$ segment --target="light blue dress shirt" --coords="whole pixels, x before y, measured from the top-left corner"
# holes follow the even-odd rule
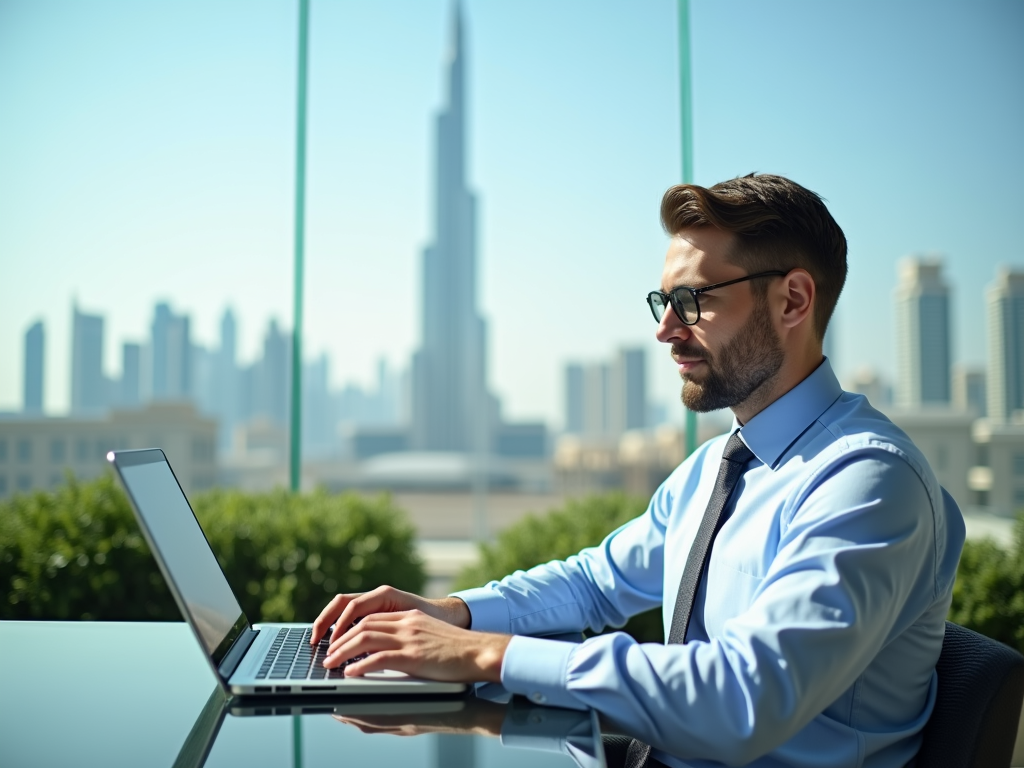
[[[859,395],[843,392],[826,359],[810,376],[739,429],[754,456],[734,492],[729,515],[714,544],[705,581],[698,592],[685,645],[640,644],[622,632],[593,637],[578,645],[529,636],[619,626],[638,612],[661,606],[666,635],[685,562],[713,489],[727,435],[702,445],[656,491],[645,514],[614,531],[600,544],[562,562],[552,562],[457,595],[470,607],[473,629],[513,634],[501,671],[503,686],[536,702],[571,708],[595,708],[627,732],[653,745],[653,756],[672,766],[738,765],[830,767],[903,766],[914,757],[935,699],[937,661],[965,530],[961,514],[910,439]]]

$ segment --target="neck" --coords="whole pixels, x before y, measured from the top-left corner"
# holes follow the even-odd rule
[[[759,413],[791,390],[804,380],[821,364],[824,359],[820,345],[787,356],[777,373],[766,381],[743,402],[731,408],[738,422],[743,426]]]

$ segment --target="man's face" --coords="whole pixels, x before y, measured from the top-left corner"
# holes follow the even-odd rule
[[[699,294],[700,320],[696,325],[685,326],[672,309],[665,312],[656,334],[659,341],[671,344],[671,352],[683,380],[682,401],[689,410],[704,412],[739,406],[768,389],[782,366],[784,354],[765,298],[757,298],[750,281]],[[725,258],[735,242],[732,234],[710,227],[686,230],[672,238],[666,256],[660,289],[666,293],[680,286],[699,288],[745,276],[748,272]]]

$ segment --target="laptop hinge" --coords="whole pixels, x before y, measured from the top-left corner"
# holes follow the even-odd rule
[[[229,680],[234,673],[243,657],[258,635],[260,631],[251,629],[247,629],[234,642],[218,668],[220,674],[224,680]]]

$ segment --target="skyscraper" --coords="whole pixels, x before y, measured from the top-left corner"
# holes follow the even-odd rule
[[[279,328],[276,319],[271,319],[264,339],[262,359],[256,362],[253,367],[251,415],[266,418],[279,425],[285,426],[288,422],[289,388],[290,380],[290,354],[291,344],[290,337]]]
[[[124,407],[137,407],[141,401],[140,381],[141,365],[141,348],[140,344],[125,342],[122,348],[122,375],[119,388],[119,400],[118,405]]]
[[[456,5],[453,12],[452,38],[447,61],[447,104],[437,117],[436,132],[434,241],[423,252],[423,292],[422,343],[413,360],[412,445],[418,450],[480,451],[489,441],[492,401],[486,389],[485,325],[477,310],[476,259],[476,200],[467,186],[466,159],[466,110],[464,37],[460,7]]]
[[[647,424],[646,357],[643,348],[619,348],[611,362],[599,362],[586,364],[570,363],[565,366],[565,432],[572,434],[580,434],[590,437],[617,438],[625,431],[644,428]]]
[[[896,313],[896,339],[897,361],[896,406],[903,408],[918,408],[931,405],[948,405],[951,400],[951,363],[949,290],[941,276],[941,261],[935,258],[910,257],[901,262],[899,271],[900,281],[895,293]]]
[[[149,371],[149,396],[154,400],[171,400],[188,399],[191,393],[192,375],[192,355],[190,333],[190,321],[187,315],[176,315],[167,303],[158,303],[155,308],[150,348]]]
[[[95,413],[107,407],[108,386],[102,371],[104,326],[104,318],[99,315],[90,315],[80,312],[76,303],[73,308],[71,383],[71,412],[76,415]]]
[[[222,317],[220,328],[221,332],[220,346],[217,352],[215,384],[215,413],[218,419],[220,444],[223,451],[227,451],[230,447],[234,426],[241,420],[243,413],[241,398],[240,376],[237,360],[237,327],[233,311],[227,308]]]
[[[1024,410],[1024,272],[1004,268],[999,271],[995,282],[990,287],[987,294],[988,316],[989,364],[987,380],[987,408],[989,418],[997,422],[1008,422],[1015,411]]]
[[[565,422],[564,427],[566,434],[582,433],[584,429],[584,366],[578,363],[568,363],[565,368]]]
[[[643,348],[623,348],[618,350],[612,364],[609,383],[608,402],[609,411],[608,420],[610,431],[615,435],[629,430],[642,429],[647,425],[646,358]]]
[[[609,435],[611,431],[609,415],[609,392],[611,376],[611,366],[606,362],[587,364],[583,370],[582,410],[583,414],[583,433],[592,437]]]
[[[27,331],[25,335],[23,407],[24,413],[42,414],[43,406],[44,366],[44,327],[42,321],[37,321]]]

